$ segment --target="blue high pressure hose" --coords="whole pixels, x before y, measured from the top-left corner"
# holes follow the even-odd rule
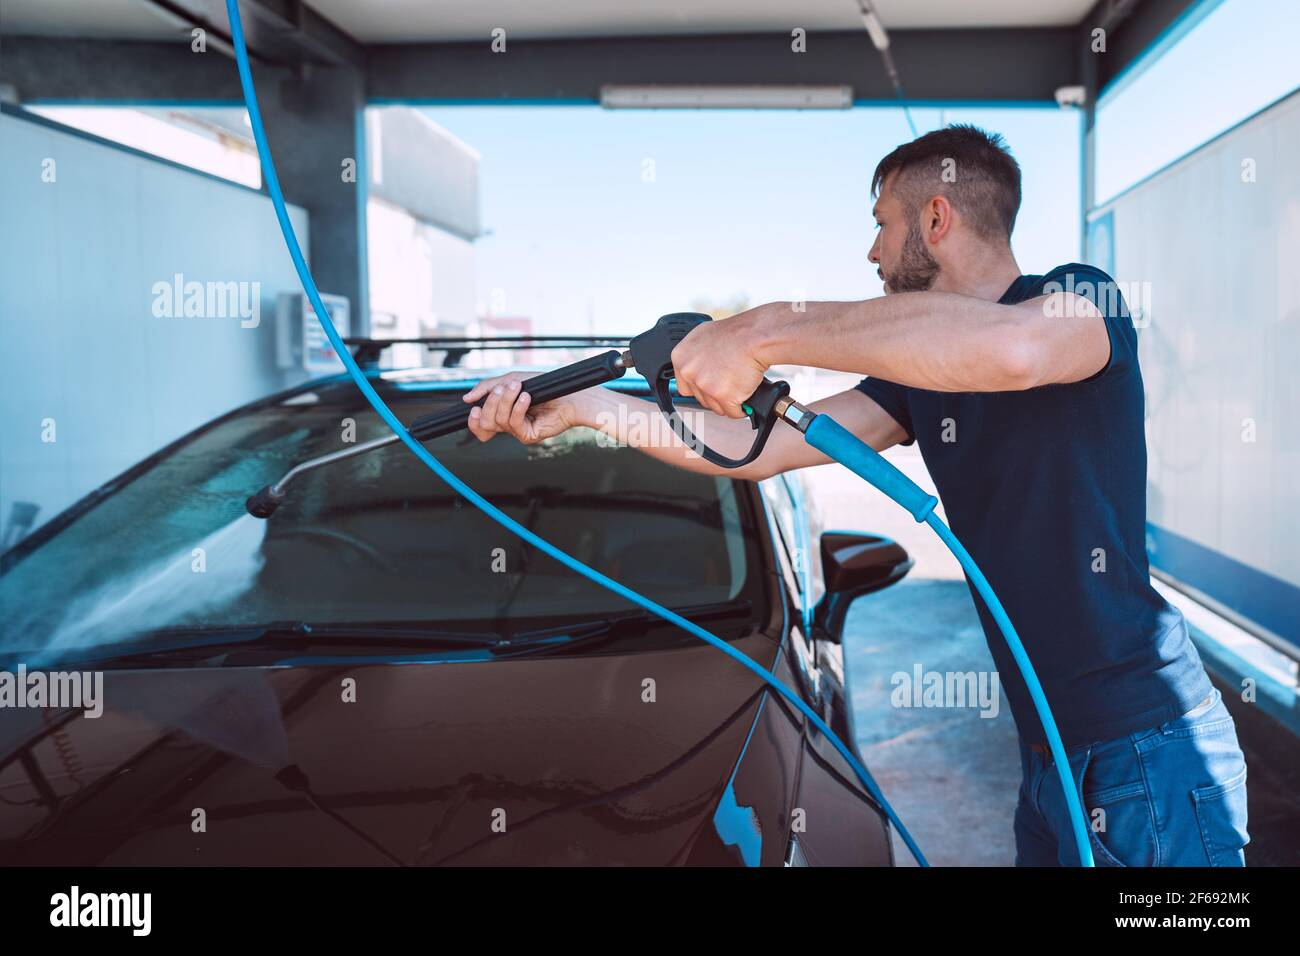
[[[504,528],[584,577],[707,642],[755,674],[797,708],[843,756],[875,801],[880,805],[921,867],[930,865],[865,767],[816,712],[769,670],[689,620],[582,563],[517,522],[473,490],[436,459],[420,441],[414,438],[374,389],[349,352],[333,324],[305,260],[287,211],[259,111],[237,0],[225,0],[241,87],[268,191],[295,270],[332,347],[352,379],[376,413],[413,454],[462,497]],[[1093,861],[1085,830],[1079,830],[1082,813],[1052,716],[1022,646],[991,588],[956,538],[932,513],[937,501],[924,493],[874,451],[824,414],[813,417],[805,436],[810,443],[872,483],[911,511],[918,521],[927,520],[958,558],[1000,624],[1028,683],[1051,744],[1070,807],[1082,858],[1089,867]]]

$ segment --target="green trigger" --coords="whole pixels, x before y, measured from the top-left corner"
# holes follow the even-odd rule
[[[753,415],[754,413],[753,409],[747,404],[742,404],[742,408],[744,412],[748,415]]]

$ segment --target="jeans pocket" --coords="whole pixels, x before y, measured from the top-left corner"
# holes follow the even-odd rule
[[[1154,820],[1148,790],[1135,756],[1129,751],[1111,751],[1094,760],[1092,754],[1084,768],[1081,784],[1083,804],[1088,820],[1091,844],[1098,864],[1120,867],[1150,867],[1156,865],[1158,854]],[[1117,779],[1128,782],[1115,783]]]
[[[1244,846],[1249,842],[1246,780],[1247,770],[1244,762],[1240,770],[1224,783],[1194,788],[1192,794],[1198,825],[1210,866],[1244,866]]]
[[[1181,716],[1181,719],[1195,719],[1203,715],[1222,701],[1222,696],[1220,691],[1215,687],[1209,696],[1203,701]]]
[[[1215,688],[1212,695],[1212,702],[1207,706],[1199,706],[1179,717],[1160,725],[1159,729],[1162,738],[1166,740],[1191,738],[1219,734],[1235,725],[1219,690]]]

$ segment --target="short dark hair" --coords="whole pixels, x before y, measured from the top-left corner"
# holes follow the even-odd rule
[[[873,175],[872,194],[877,197],[887,176],[897,172],[894,188],[910,213],[920,203],[938,193],[947,195],[964,220],[977,232],[987,238],[1009,240],[1021,200],[1021,175],[1019,166],[1001,136],[971,125],[955,124],[931,132],[898,147],[880,161]]]

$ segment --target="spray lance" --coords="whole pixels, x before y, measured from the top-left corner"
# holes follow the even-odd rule
[[[756,433],[752,446],[743,458],[729,459],[706,446],[690,432],[676,410],[669,387],[674,377],[671,360],[672,350],[693,328],[712,319],[705,314],[684,312],[662,316],[653,328],[631,339],[627,351],[610,350],[521,382],[521,392],[528,392],[534,406],[621,378],[629,369],[640,371],[652,388],[657,403],[680,438],[709,461],[722,467],[736,468],[755,460],[761,453],[778,417],[794,424],[812,413],[788,397],[789,384],[765,380],[743,406]],[[396,444],[400,438],[394,434],[297,464],[275,483],[267,486],[248,498],[245,506],[251,515],[264,519],[271,516],[287,496],[287,485],[301,473]],[[472,404],[462,403],[413,420],[408,427],[410,434],[422,442],[467,429]]]
[[[618,378],[633,367],[645,377],[675,433],[713,464],[733,469],[758,457],[778,418],[800,431],[807,442],[869,482],[933,529],[958,560],[971,583],[995,619],[1022,674],[1049,744],[1064,793],[1080,865],[1094,866],[1089,827],[1054,718],[1021,641],[995,593],[966,549],[933,511],[938,502],[875,451],[825,413],[816,413],[790,398],[788,383],[765,380],[743,406],[757,435],[746,456],[732,460],[708,448],[691,433],[675,410],[669,387],[673,377],[671,349],[709,316],[675,312],[632,340],[626,352],[611,351],[520,383],[540,403]],[[302,463],[246,501],[251,515],[268,518],[285,498],[285,487],[297,474],[401,441],[426,467],[490,519],[575,572],[701,639],[758,677],[793,706],[836,749],[897,830],[921,866],[928,865],[918,846],[859,758],[798,694],[756,661],[692,621],[576,559],[501,511],[434,458],[421,442],[468,427],[469,404],[445,410],[405,426],[368,381],[330,319],[293,228],[263,126],[237,0],[225,0],[237,70],[268,193],[288,251],[303,288],[332,347],[360,392],[393,433],[390,437]]]

